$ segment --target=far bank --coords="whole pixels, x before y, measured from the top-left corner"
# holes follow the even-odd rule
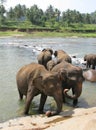
[[[74,37],[72,38],[82,37],[87,38],[85,37],[89,38],[88,37],[90,38],[91,37],[95,38],[96,37],[96,33],[94,32],[95,33],[89,32],[81,32],[83,33],[79,32],[78,33],[76,32],[67,32],[69,31],[60,32],[52,31],[54,32],[46,31],[40,31],[26,32],[27,31],[24,32],[15,30],[13,31],[8,30],[10,31],[0,31],[0,37],[4,37],[9,36],[16,37],[14,36],[19,37],[33,37],[31,38],[40,37]]]

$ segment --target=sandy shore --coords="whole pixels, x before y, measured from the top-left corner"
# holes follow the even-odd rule
[[[94,108],[86,108],[88,109],[82,108],[77,108],[72,111],[69,111],[61,112],[60,115],[52,117],[47,117],[43,115],[37,115],[22,117],[11,120],[8,121],[0,124],[0,130],[96,130],[96,107],[92,107]]]

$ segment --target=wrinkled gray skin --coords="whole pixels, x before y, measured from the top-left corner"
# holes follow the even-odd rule
[[[84,61],[86,61],[86,68],[91,68],[92,66],[92,69],[95,69],[96,63],[96,54],[88,54],[84,56]]]
[[[52,58],[53,50],[49,48],[45,49],[43,49],[37,57],[38,63],[44,65],[46,67],[44,68],[48,68],[46,66],[48,61],[52,60]]]
[[[53,67],[57,64],[54,60],[51,60],[47,62],[47,70],[51,71]]]
[[[91,70],[84,71],[83,74],[84,78],[89,81],[92,82],[96,82],[96,70],[90,69]]]
[[[71,64],[66,62],[67,61],[64,61],[58,64],[54,67],[53,68],[51,71],[54,72],[58,72],[59,75],[61,75],[62,84],[63,92],[64,96],[63,94],[63,98],[66,97],[67,97],[73,100],[73,105],[76,106],[78,102],[78,97],[81,95],[82,91],[82,84],[84,80],[83,73],[82,69],[79,67],[77,67]],[[71,88],[72,90],[73,95],[70,95],[67,93]],[[65,99],[62,100],[65,101]]]
[[[55,99],[57,106],[57,110],[50,115],[51,116],[55,115],[61,112],[62,108],[62,89],[61,85],[62,85],[61,81],[58,75],[58,74],[47,71],[44,66],[37,63],[32,63],[30,64],[29,64],[21,68],[18,72],[16,77],[17,85],[19,93],[20,99],[22,99],[24,94],[26,97],[26,101],[25,105],[24,114],[28,114],[30,105],[32,100],[33,100],[34,96],[39,95],[37,94],[41,94],[39,110],[39,113],[43,113],[44,104],[45,104],[47,97],[47,96],[51,96]]]
[[[54,55],[57,59],[57,63],[61,63],[59,62],[65,61],[69,63],[72,63],[71,57],[64,51],[62,50],[57,50],[59,51],[55,51],[54,54]]]

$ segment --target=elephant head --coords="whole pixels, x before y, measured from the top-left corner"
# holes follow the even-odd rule
[[[50,48],[45,48],[41,51],[43,52],[44,51],[48,51],[52,54],[51,55],[53,54],[53,50]]]
[[[64,51],[63,50],[59,50],[54,52],[54,56],[57,57],[57,63],[59,63],[63,61],[65,61],[69,63],[72,63],[71,57]]]
[[[31,102],[34,97],[35,96],[39,94],[41,94],[40,104],[39,108],[39,112],[42,112],[44,107],[45,102],[47,98],[47,96],[52,96],[55,100],[57,105],[57,109],[53,114],[52,112],[50,116],[52,116],[61,112],[62,106],[62,90],[61,86],[62,84],[60,78],[59,78],[57,73],[53,73],[46,70],[44,66],[36,63],[32,63],[30,64],[25,66],[21,68],[17,74],[16,78],[17,80],[17,86],[19,91],[20,97],[24,95],[26,95],[26,100],[24,113],[26,114],[28,113]]]
[[[66,54],[66,52],[62,50],[58,50],[57,52],[57,49],[54,53],[54,56],[57,57],[58,57],[59,54],[60,56],[60,57],[64,54]]]
[[[46,66],[48,61],[50,61],[52,58],[53,50],[49,48],[45,49],[43,49],[40,53],[37,58],[39,64],[41,64],[45,66],[46,69],[48,67]]]
[[[61,71],[63,75],[61,75],[63,83],[65,83],[63,85],[64,91],[63,91],[65,96],[71,99],[76,99],[81,95],[82,91],[82,84],[84,80],[83,76],[82,69],[81,70],[78,66],[77,68],[76,66],[77,70],[69,70],[69,71],[63,68],[60,69],[60,71]],[[73,95],[70,95],[67,93],[70,89],[71,87],[72,89]]]
[[[79,67],[77,67],[69,63],[62,61],[64,62],[62,62],[58,64],[54,67],[53,66],[52,72],[58,72],[59,77],[61,77],[62,82],[63,94],[66,95],[64,96],[69,98],[74,100],[73,101],[79,97],[81,95],[82,91],[82,84],[84,80],[83,76],[83,72],[81,68]],[[72,90],[73,95],[70,95],[67,93],[71,88]]]

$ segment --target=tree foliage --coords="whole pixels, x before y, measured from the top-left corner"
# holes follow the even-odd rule
[[[33,25],[45,27],[50,27],[58,29],[58,28],[68,26],[72,26],[72,24],[96,24],[96,11],[92,13],[88,14],[89,13],[83,13],[83,14],[78,11],[74,10],[73,10],[67,9],[69,10],[63,11],[61,14],[61,11],[56,8],[55,8],[51,5],[44,11],[41,9],[37,7],[39,6],[35,5],[31,6],[30,8],[26,8],[26,6],[25,5],[21,5],[19,4],[14,7],[15,8],[11,7],[10,8],[9,10],[5,10],[5,8],[3,4],[3,3],[7,1],[5,0],[0,0],[0,23],[2,23],[2,25],[5,18],[8,21],[26,21],[26,20],[31,22],[32,24]]]
[[[43,18],[43,13],[42,9],[40,9],[36,6],[38,5],[34,5],[29,9],[27,9],[27,17],[32,23],[33,24],[38,25],[42,24],[43,20],[42,22]]]

